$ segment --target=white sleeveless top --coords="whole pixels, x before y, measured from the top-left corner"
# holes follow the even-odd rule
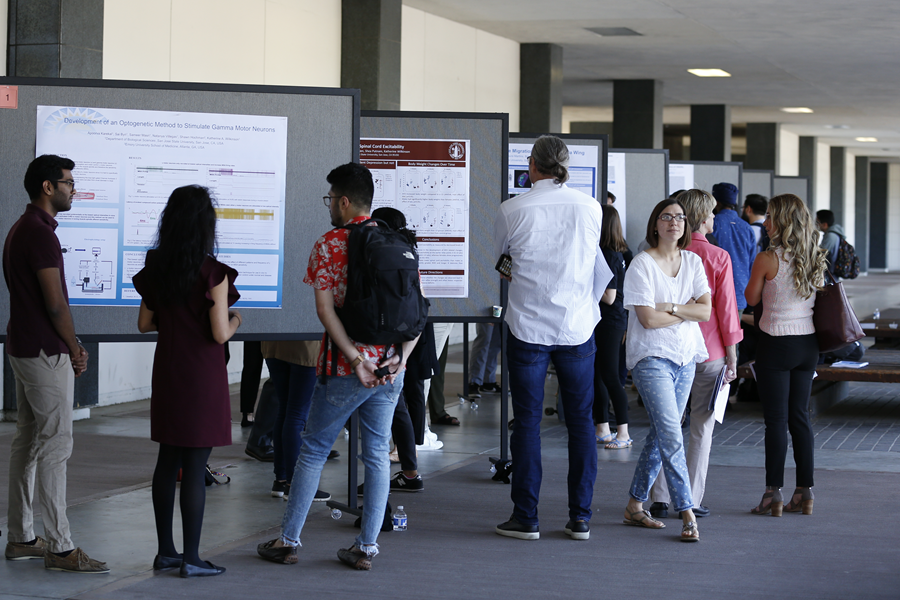
[[[813,308],[815,301],[815,294],[805,300],[796,292],[793,279],[795,269],[791,254],[785,255],[782,247],[776,247],[774,251],[778,260],[778,271],[774,279],[765,281],[762,292],[763,314],[760,323],[760,330],[772,336],[804,335],[816,333],[813,323]]]

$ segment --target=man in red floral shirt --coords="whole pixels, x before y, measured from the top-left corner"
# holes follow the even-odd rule
[[[332,188],[322,200],[329,209],[334,229],[317,240],[310,256],[305,282],[314,287],[317,314],[326,331],[320,351],[317,372],[320,377],[315,389],[301,449],[295,469],[292,488],[282,524],[282,536],[258,545],[258,553],[267,560],[288,564],[296,563],[301,531],[318,486],[321,471],[334,442],[353,411],[358,410],[362,435],[362,459],[365,466],[365,492],[361,531],[351,548],[337,551],[341,561],[357,569],[371,569],[371,560],[378,552],[377,537],[383,520],[389,489],[389,438],[394,409],[403,385],[405,363],[418,339],[403,343],[402,360],[394,349],[358,343],[349,338],[334,308],[343,305],[347,289],[348,243],[349,231],[341,226],[365,221],[369,216],[374,189],[372,177],[368,169],[356,163],[349,163],[333,169],[326,179]],[[380,378],[374,372],[381,366],[389,367],[390,374]]]

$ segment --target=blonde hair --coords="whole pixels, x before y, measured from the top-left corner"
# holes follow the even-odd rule
[[[826,250],[819,248],[818,243],[819,233],[807,206],[798,196],[791,194],[784,194],[773,197],[768,203],[768,219],[771,223],[771,248],[780,246],[791,255],[794,268],[794,286],[799,295],[805,299],[810,297],[823,286],[824,274],[827,267]]]
[[[699,230],[702,222],[712,214],[716,204],[716,202],[708,191],[697,189],[690,189],[679,193],[676,198],[683,206],[689,225],[691,231],[695,232]]]

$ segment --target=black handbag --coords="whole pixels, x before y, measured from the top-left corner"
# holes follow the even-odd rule
[[[830,272],[826,271],[826,280],[824,288],[817,292],[813,312],[813,320],[819,346],[819,353],[832,352],[862,339],[865,335],[855,313],[849,303],[842,284],[834,280]]]

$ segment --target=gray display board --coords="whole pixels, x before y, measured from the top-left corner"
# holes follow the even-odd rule
[[[684,161],[670,161],[670,174],[672,165],[694,165],[693,183],[685,182],[680,185],[670,178],[670,187],[677,186],[675,190],[680,189],[699,189],[711,192],[714,185],[721,182],[733,183],[738,189],[738,198],[743,199],[744,195],[742,184],[742,177],[743,167],[741,162]]]
[[[775,175],[773,185],[773,196],[788,193],[793,194],[801,198],[804,202],[809,203],[810,199],[810,181],[808,176],[781,176]]]
[[[743,172],[742,201],[750,194],[759,194],[769,198],[773,195],[773,188],[774,172],[769,170],[745,170]]]
[[[608,144],[608,135],[561,134],[551,134],[560,138],[569,146],[594,146],[598,147],[597,183],[597,199],[605,199],[606,195],[607,173],[608,164],[607,160]],[[514,132],[509,135],[511,143],[533,144],[542,134],[518,132]]]
[[[491,320],[492,305],[501,305],[501,280],[495,269],[496,259],[493,246],[493,227],[498,208],[504,196],[507,173],[508,115],[497,113],[447,113],[363,111],[361,115],[360,128],[362,138],[422,139],[449,140],[465,139],[470,141],[470,179],[468,285],[468,298],[433,298],[429,316],[434,320],[445,322],[468,322],[480,320]]]
[[[625,155],[625,171],[624,176],[626,192],[627,216],[625,236],[631,250],[636,254],[638,246],[646,236],[647,221],[653,208],[662,200],[668,197],[668,173],[669,155],[668,150],[618,149],[611,149],[608,154],[621,153]],[[620,202],[617,198],[616,205]]]
[[[312,288],[302,282],[311,249],[316,239],[331,228],[329,215],[320,198],[329,190],[325,177],[336,166],[359,158],[359,90],[237,85],[179,84],[174,83],[0,78],[0,85],[18,86],[18,108],[0,110],[0,193],[4,201],[0,213],[0,230],[4,235],[23,211],[28,199],[22,185],[22,178],[35,153],[36,117],[37,105],[48,105],[274,116],[288,117],[283,287],[282,309],[243,309],[243,325],[236,339],[318,339],[323,329],[316,315]],[[137,333],[137,307],[75,306],[72,311],[77,330],[84,341],[124,341],[149,339]],[[0,297],[0,323],[6,324],[9,316],[9,298],[5,291]]]

